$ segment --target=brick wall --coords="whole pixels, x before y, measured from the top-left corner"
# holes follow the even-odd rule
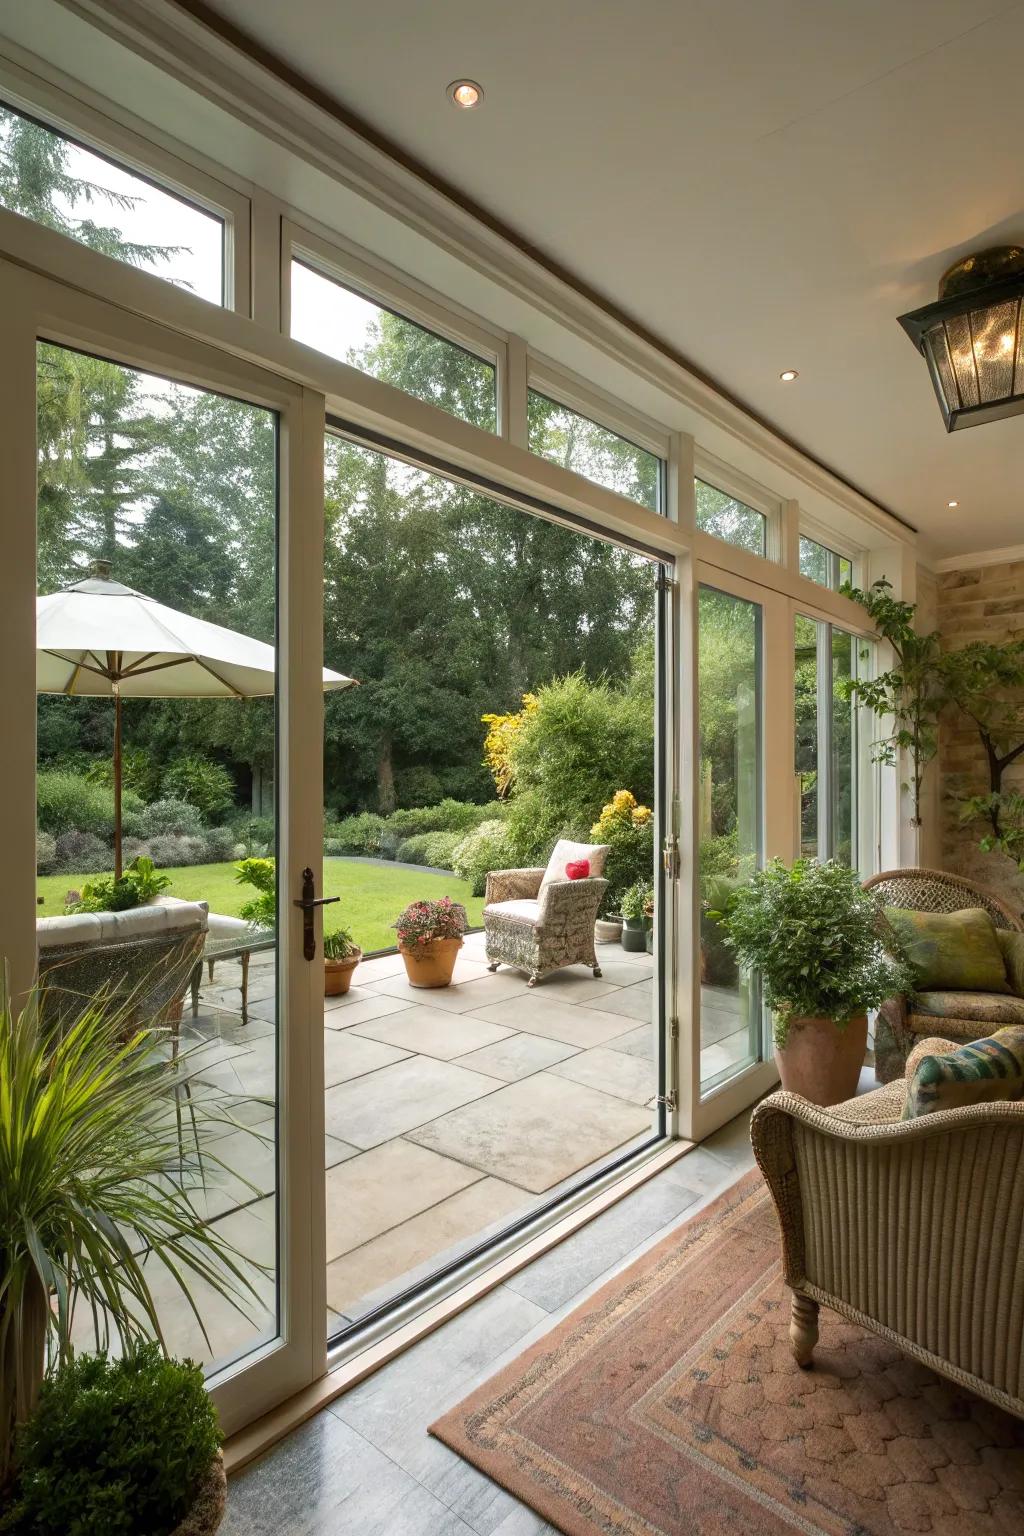
[[[938,767],[940,837],[944,868],[962,873],[997,892],[1017,910],[1024,910],[1024,878],[1011,860],[998,853],[985,854],[977,847],[982,828],[958,824],[957,795],[987,792],[988,780],[985,756],[977,735],[962,714],[942,721]],[[937,619],[944,649],[955,649],[973,640],[999,642],[1024,635],[1024,560],[1003,564],[938,574]],[[1024,789],[1024,758],[1004,775],[1004,788]]]

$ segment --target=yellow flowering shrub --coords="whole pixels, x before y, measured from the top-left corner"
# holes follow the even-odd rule
[[[591,836],[595,842],[607,844],[609,848],[604,874],[609,881],[606,903],[608,911],[616,911],[625,891],[638,881],[650,882],[653,874],[653,818],[651,809],[639,803],[630,791],[622,788],[605,804],[598,819],[591,827]]]
[[[652,809],[638,803],[634,795],[626,789],[620,789],[603,808],[598,820],[591,826],[591,836],[601,842],[610,841],[632,828],[640,828],[648,825],[652,817]]]
[[[507,797],[511,789],[514,776],[512,760],[512,750],[516,740],[530,716],[538,709],[538,700],[534,694],[527,693],[522,696],[522,707],[517,713],[501,714],[484,714],[481,719],[488,729],[484,744],[484,756],[485,762],[494,779],[500,798]]]

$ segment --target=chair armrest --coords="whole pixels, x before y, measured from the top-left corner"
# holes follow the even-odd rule
[[[537,899],[545,872],[545,867],[538,868],[516,868],[487,872],[485,889],[485,905],[511,900],[533,900]]]
[[[596,916],[609,882],[602,877],[588,877],[580,880],[553,880],[546,885],[540,899],[540,909],[537,926],[541,928],[573,922],[596,920]]]

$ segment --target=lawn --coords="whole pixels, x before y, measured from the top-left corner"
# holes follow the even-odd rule
[[[454,876],[400,869],[385,861],[377,863],[331,859],[324,860],[324,895],[341,897],[340,904],[325,909],[325,922],[329,927],[345,925],[365,951],[394,947],[396,937],[390,925],[411,900],[449,896],[465,905],[471,927],[482,926],[482,898],[471,897],[469,883]],[[234,862],[164,869],[172,881],[167,893],[185,899],[207,901],[211,911],[238,917],[241,905],[255,893],[236,882]],[[63,910],[65,893],[82,885],[90,876],[61,874],[38,878],[36,894],[44,899],[37,909],[38,916],[59,915]]]

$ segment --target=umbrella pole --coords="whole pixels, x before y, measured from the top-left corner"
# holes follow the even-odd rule
[[[118,687],[115,683],[114,688],[115,718],[113,759],[114,831],[114,872],[115,880],[119,880],[123,874],[122,865],[122,703]]]

